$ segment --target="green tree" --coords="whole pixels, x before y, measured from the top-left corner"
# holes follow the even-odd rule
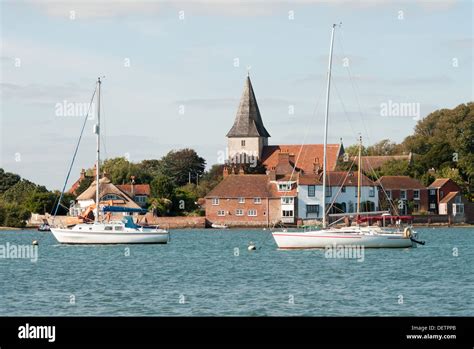
[[[177,186],[181,186],[187,183],[190,173],[192,178],[200,177],[204,172],[206,163],[204,159],[197,154],[193,149],[172,150],[162,158],[163,174],[173,179],[176,185]]]
[[[0,168],[0,195],[2,194],[15,184],[20,181],[21,177],[19,175],[8,172],[5,172],[4,169]]]
[[[173,181],[170,177],[160,174],[153,179],[150,184],[151,196],[155,198],[161,198],[172,199],[175,187]]]
[[[7,202],[22,204],[27,201],[29,197],[35,193],[48,193],[47,189],[43,186],[37,185],[25,179],[22,179],[3,193],[2,198]]]

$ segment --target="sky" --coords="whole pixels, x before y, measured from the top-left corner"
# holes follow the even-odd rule
[[[331,28],[333,23],[342,23],[335,32],[328,142],[354,144],[360,133],[366,146],[386,138],[399,142],[412,133],[417,121],[438,108],[450,108],[473,100],[473,4],[470,0],[410,1],[372,0],[363,2],[303,0],[289,2],[201,0],[188,2],[134,1],[4,1],[0,2],[1,19],[0,92],[0,167],[51,189],[62,189],[84,118],[80,110],[68,114],[60,111],[63,105],[82,106],[90,101],[98,76],[103,76],[101,117],[103,142],[102,155],[106,158],[124,156],[135,163],[144,159],[158,159],[172,149],[193,148],[211,165],[218,162],[226,148],[226,134],[233,123],[246,76],[250,74],[264,123],[271,136],[269,144],[322,143],[327,70]],[[95,139],[92,130],[95,119],[88,120],[68,186],[77,179],[81,168],[91,168],[95,160]]]

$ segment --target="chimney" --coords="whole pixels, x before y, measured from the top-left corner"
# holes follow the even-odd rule
[[[229,173],[228,167],[226,166],[224,166],[223,171],[223,178],[224,178],[228,177]]]
[[[95,181],[97,174],[97,172],[96,165],[94,163],[93,172],[93,177]]]
[[[276,173],[275,169],[271,169],[273,170],[267,170],[266,173],[269,178],[270,181],[275,181],[276,179]]]
[[[314,158],[313,167],[313,169],[315,174],[319,174],[319,173],[322,169],[320,163],[319,164],[319,159],[318,157]]]
[[[279,164],[285,164],[289,163],[290,159],[290,154],[287,152],[280,152],[278,155],[278,160]]]
[[[296,154],[293,153],[289,154],[289,161],[293,163],[294,165],[296,161],[295,159],[295,155]]]
[[[80,173],[80,180],[83,180],[85,177],[86,173],[85,169],[82,169]]]

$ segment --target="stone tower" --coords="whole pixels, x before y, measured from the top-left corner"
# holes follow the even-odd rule
[[[244,89],[233,126],[227,134],[228,142],[228,161],[238,161],[237,156],[243,163],[242,158],[261,159],[263,147],[268,145],[268,139],[270,135],[264,126],[253,89],[251,81],[249,76],[247,76],[244,87]]]

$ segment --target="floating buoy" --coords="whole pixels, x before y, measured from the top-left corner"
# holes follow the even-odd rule
[[[248,250],[251,251],[257,250],[256,249],[256,247],[254,243],[252,242],[251,241],[248,247]]]
[[[36,245],[34,246],[38,245],[38,241],[37,240],[33,240],[32,243],[32,245]]]

